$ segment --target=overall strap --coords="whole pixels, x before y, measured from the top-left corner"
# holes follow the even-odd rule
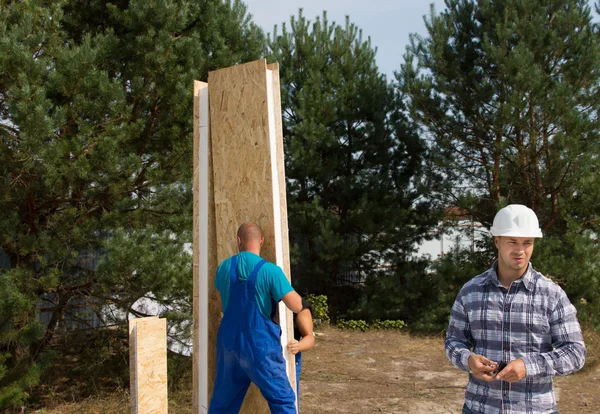
[[[258,273],[262,267],[266,262],[264,259],[261,259],[254,268],[249,277],[248,280],[249,283],[254,286],[255,285],[256,277]]]
[[[238,259],[237,255],[234,255],[231,260],[230,269],[230,286],[233,286],[237,281],[237,259]]]

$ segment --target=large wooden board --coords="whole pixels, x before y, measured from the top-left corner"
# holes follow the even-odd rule
[[[209,98],[212,151],[217,263],[237,253],[236,234],[238,228],[243,222],[252,221],[260,225],[265,233],[265,241],[261,253],[262,257],[280,266],[289,277],[289,254],[287,243],[284,250],[282,244],[287,238],[287,214],[285,200],[285,184],[283,172],[283,153],[280,103],[273,100],[279,97],[278,73],[269,75],[265,59],[211,72],[208,81],[210,91]],[[248,393],[241,412],[248,413],[269,413],[268,406],[256,388],[252,386]],[[293,361],[289,357],[288,373],[295,387],[295,374]],[[287,310],[281,324],[291,326],[291,314]],[[273,87],[277,79],[277,88]],[[288,330],[286,326],[286,339]]]
[[[168,414],[167,377],[167,364],[166,351],[167,347],[166,334],[166,319],[154,317],[132,319],[129,322],[130,366],[130,386],[131,414]]]

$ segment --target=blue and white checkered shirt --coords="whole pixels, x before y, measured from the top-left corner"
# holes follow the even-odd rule
[[[446,353],[451,362],[457,367],[468,372],[468,359],[472,352],[497,362],[509,362],[520,357],[526,366],[526,377],[521,381],[510,383],[500,380],[485,382],[470,374],[465,396],[465,406],[474,413],[490,414],[497,413],[525,414],[550,413],[557,410],[552,380],[554,375],[567,375],[581,369],[585,363],[586,350],[574,307],[569,300],[562,288],[532,268],[531,263],[522,278],[513,282],[508,290],[502,286],[497,277],[497,262],[487,271],[473,278],[462,287],[454,303],[445,342]]]

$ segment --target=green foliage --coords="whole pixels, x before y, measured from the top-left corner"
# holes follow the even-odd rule
[[[600,102],[597,98],[600,91],[600,32],[592,19],[588,2],[584,0],[567,0],[556,2],[536,0],[481,1],[467,0],[446,1],[447,9],[426,19],[428,37],[414,36],[405,56],[405,63],[396,75],[411,116],[431,142],[432,156],[426,170],[433,183],[433,193],[445,206],[458,208],[488,228],[497,210],[509,203],[526,204],[537,213],[545,237],[533,257],[533,263],[543,272],[556,278],[579,307],[582,318],[599,321],[597,297],[599,273],[596,264],[600,248],[597,239],[600,229],[599,173],[600,169]]]
[[[407,326],[405,322],[401,320],[384,320],[382,321],[378,319],[373,322],[373,328],[379,330],[401,330],[405,328]]]
[[[194,366],[192,362],[192,357],[178,354],[170,351],[167,354],[167,373],[168,377],[167,380],[169,393],[180,391],[189,391],[193,386],[193,372]]]
[[[451,308],[458,291],[472,277],[485,271],[494,258],[488,253],[473,253],[456,247],[451,253],[432,263],[425,260],[416,260],[398,267],[393,271],[368,280],[360,298],[348,312],[349,317],[366,320],[374,323],[378,320],[402,320],[413,331],[432,333],[438,333],[446,329]]]
[[[491,251],[474,252],[456,247],[452,252],[443,256],[440,260],[433,262],[426,278],[421,283],[420,289],[427,293],[419,299],[421,303],[413,303],[409,306],[420,309],[410,320],[411,330],[435,333],[444,332],[448,325],[451,309],[457,294],[464,284],[477,275],[487,270],[493,261],[494,257]]]
[[[572,302],[578,310],[578,319],[582,325],[600,331],[600,266],[600,251],[597,239],[588,235],[570,231],[563,240],[557,237],[550,237],[542,239],[536,243],[532,261],[536,269],[563,287]]]
[[[432,218],[431,207],[423,197],[427,187],[423,185],[421,167],[426,147],[403,114],[402,104],[384,75],[380,74],[375,62],[375,49],[348,18],[343,26],[329,21],[325,13],[311,22],[300,13],[273,33],[269,42],[268,59],[280,62],[290,237],[293,254],[292,270],[299,288],[328,295],[331,305],[338,302],[339,291],[336,287],[340,279],[361,280],[384,262],[402,257],[414,248],[414,243],[424,237]]]
[[[239,1],[206,0],[201,2],[128,0],[109,3],[97,0],[81,2],[0,1],[0,211],[0,247],[10,259],[11,270],[0,269],[0,355],[9,355],[0,361],[0,408],[18,406],[27,398],[26,390],[38,380],[52,340],[66,331],[65,319],[86,323],[80,308],[82,303],[103,322],[111,322],[101,310],[109,303],[121,320],[136,300],[149,295],[161,303],[177,303],[181,310],[170,314],[184,321],[191,314],[191,258],[183,250],[191,242],[192,182],[192,86],[195,79],[206,80],[209,70],[259,58],[265,47],[263,32],[248,19],[245,6]],[[38,323],[38,305],[43,301],[46,311],[53,315],[45,324]]]
[[[306,299],[311,306],[313,319],[321,320],[321,323],[326,322],[330,320],[329,314],[329,310],[327,302],[327,298],[325,295],[321,295],[307,294]]]
[[[339,319],[336,324],[336,325],[339,329],[358,330],[365,332],[369,330],[370,328],[366,321],[362,320],[349,320],[347,321],[343,319]]]
[[[406,62],[397,76],[414,120],[428,133],[435,156],[430,171],[438,171],[440,197],[453,205],[467,210],[478,221],[489,226],[499,206],[507,202],[526,204],[539,214],[545,232],[563,235],[567,218],[575,212],[564,210],[568,205],[579,211],[570,201],[579,192],[577,183],[582,172],[587,174],[598,167],[599,103],[596,98],[600,84],[600,50],[597,31],[592,22],[587,2],[583,0],[568,0],[557,2],[512,0],[500,2],[458,1],[452,0],[447,9],[437,15],[432,14],[426,21],[429,38],[415,37],[405,56]],[[582,218],[593,219],[594,214],[589,211]]]
[[[401,320],[375,320],[370,326],[366,321],[361,319],[357,320],[352,319],[352,320],[339,319],[336,324],[339,329],[354,330],[359,330],[365,332],[371,329],[382,330],[399,330],[403,329],[407,326],[405,322]]]

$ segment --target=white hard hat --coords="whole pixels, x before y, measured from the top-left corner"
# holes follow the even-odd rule
[[[539,238],[543,237],[537,217],[533,210],[523,205],[516,204],[512,204],[498,211],[493,220],[493,225],[490,230],[491,234],[495,236],[532,237]]]

